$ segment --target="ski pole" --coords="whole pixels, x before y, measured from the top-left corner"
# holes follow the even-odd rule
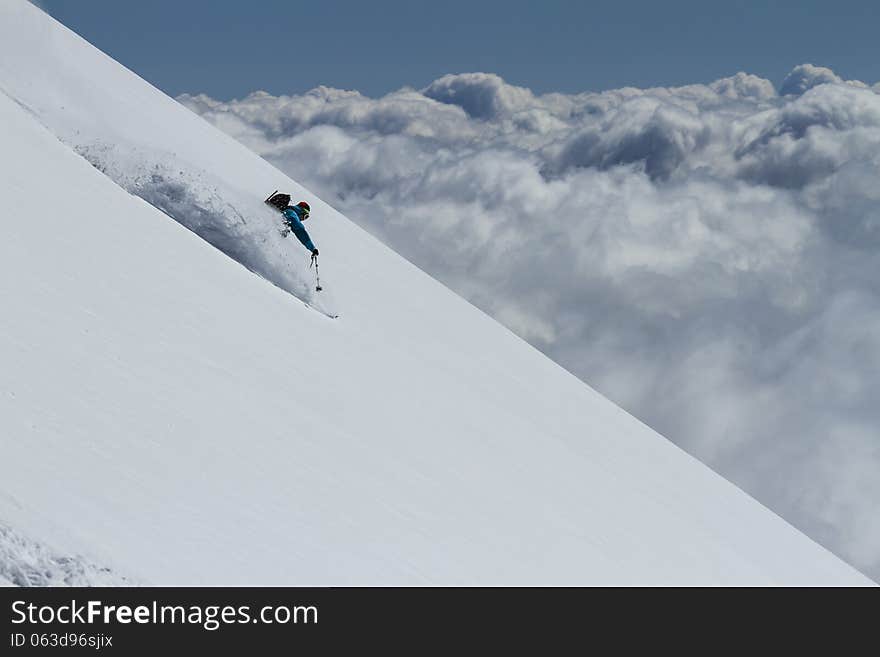
[[[320,283],[318,264],[318,260],[316,255],[312,254],[310,266],[311,269],[312,264],[314,264],[316,276],[316,291],[322,291],[322,287]]]

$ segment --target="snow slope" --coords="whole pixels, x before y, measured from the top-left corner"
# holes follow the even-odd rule
[[[0,580],[13,583],[294,584],[867,584],[860,574],[382,245],[264,162],[22,0],[0,3],[0,222]],[[279,236],[261,198],[278,187],[312,202],[311,232],[322,253],[322,277],[342,318],[332,321],[301,303],[316,302],[304,250]],[[37,582],[26,577],[32,571],[58,571]]]

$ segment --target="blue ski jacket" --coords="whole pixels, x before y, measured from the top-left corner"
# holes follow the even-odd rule
[[[286,223],[294,234],[303,245],[311,252],[317,250],[313,243],[301,220],[299,212],[301,209],[296,206],[291,206],[281,211]]]

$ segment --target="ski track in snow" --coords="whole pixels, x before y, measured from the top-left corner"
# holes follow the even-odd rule
[[[6,525],[0,524],[0,585],[28,587],[59,586],[121,586],[135,584],[132,580],[115,572],[108,568],[96,564],[83,556],[62,554],[43,544],[22,535]]]
[[[326,293],[316,297],[313,272],[301,263],[308,262],[306,252],[292,236],[286,239],[278,232],[281,224],[277,214],[257,198],[245,193],[236,193],[221,181],[213,179],[210,174],[184,161],[174,154],[160,151],[148,152],[141,148],[95,141],[68,144],[91,164],[128,192],[144,200],[187,228],[251,271],[303,301],[307,307],[334,319],[337,315]]]

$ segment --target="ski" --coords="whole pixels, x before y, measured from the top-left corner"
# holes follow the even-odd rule
[[[323,315],[328,318],[333,319],[338,319],[340,315],[330,313],[319,308],[304,301],[303,300],[303,304],[308,308]]]

